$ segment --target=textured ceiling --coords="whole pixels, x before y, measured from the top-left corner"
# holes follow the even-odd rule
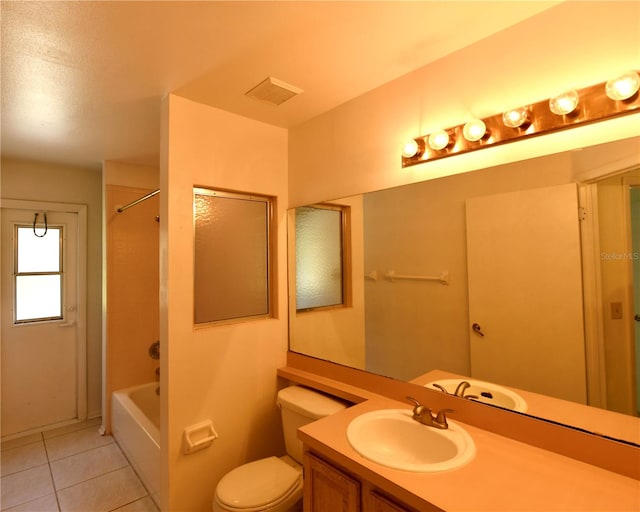
[[[2,48],[1,61],[2,155],[94,167],[106,159],[156,165],[159,151],[160,99],[169,92],[284,128],[297,125],[370,90],[536,14],[560,2],[357,1],[353,2],[278,1],[123,2],[117,1],[89,2],[1,1]],[[302,89],[302,93],[277,108],[246,97],[244,93],[270,75]]]

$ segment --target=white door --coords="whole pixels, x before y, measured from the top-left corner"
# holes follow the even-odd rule
[[[2,297],[1,396],[2,400],[1,427],[3,436],[40,428],[78,418],[78,394],[79,390],[78,373],[78,262],[78,213],[47,211],[44,223],[45,211],[2,208]]]
[[[586,377],[578,197],[576,184],[565,185],[476,198],[467,201],[467,237],[470,327],[471,373],[473,377],[586,404]]]

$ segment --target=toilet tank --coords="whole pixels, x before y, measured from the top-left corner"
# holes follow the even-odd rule
[[[284,437],[287,454],[302,464],[302,443],[297,438],[297,429],[302,426],[324,417],[328,416],[346,408],[348,403],[336,398],[331,397],[301,386],[291,386],[278,391],[277,403],[281,410]]]

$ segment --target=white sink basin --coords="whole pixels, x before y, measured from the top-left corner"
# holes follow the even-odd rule
[[[472,460],[475,454],[475,445],[467,432],[458,425],[449,421],[449,429],[438,429],[424,425],[412,419],[411,409],[385,409],[365,413],[352,420],[347,429],[347,438],[352,447],[362,456],[374,462],[390,468],[416,472],[434,472],[455,469],[460,467]]]
[[[472,398],[472,400],[524,413],[527,411],[527,405],[524,399],[518,394],[508,389],[498,385],[473,379],[441,379],[426,384],[427,387],[438,389],[434,384],[438,384],[447,390],[448,393],[454,394],[456,389],[460,382],[467,381],[471,385],[464,392],[465,395],[474,395],[478,398]]]

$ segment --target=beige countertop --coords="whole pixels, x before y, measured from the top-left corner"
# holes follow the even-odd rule
[[[436,510],[433,506],[449,511],[509,511],[561,511],[640,512],[640,481],[548,451],[507,438],[452,419],[470,434],[476,446],[476,454],[473,460],[462,468],[436,473],[415,473],[387,468],[365,459],[350,446],[346,436],[346,429],[352,419],[365,412],[378,409],[410,408],[408,404],[381,397],[375,397],[336,414],[304,426],[298,432],[298,436],[308,447],[328,460],[368,481],[407,504],[419,510]]]

